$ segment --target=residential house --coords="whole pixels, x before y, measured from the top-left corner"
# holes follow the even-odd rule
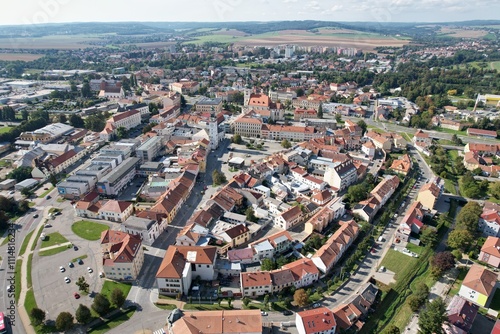
[[[114,222],[125,222],[132,214],[134,210],[133,203],[124,201],[110,200],[101,206],[98,212],[101,220],[102,219]]]
[[[99,199],[99,194],[96,192],[91,192],[85,196],[82,200],[78,201],[74,206],[76,216],[86,218],[98,219],[100,218],[99,214],[99,210],[103,204]]]
[[[274,225],[282,229],[287,230],[288,230],[296,225],[302,221],[304,215],[300,207],[301,206],[293,206],[288,210],[276,216],[274,221]]]
[[[500,238],[492,236],[488,236],[481,249],[478,259],[488,264],[497,268],[500,268]]]
[[[220,237],[227,243],[227,247],[235,248],[249,241],[250,237],[250,231],[245,225],[241,224],[237,224],[232,227],[219,234]]]
[[[467,143],[464,148],[464,153],[470,152],[474,152],[482,156],[494,156],[498,154],[500,150],[500,145],[498,144],[494,144],[474,143]]]
[[[293,280],[295,288],[306,287],[312,284],[319,279],[319,270],[311,259],[304,258],[292,262],[287,264],[281,267],[284,269],[290,270],[293,276]]]
[[[116,280],[136,280],[144,262],[144,252],[140,238],[140,237],[123,232],[111,230],[106,230],[101,233],[100,241],[103,255],[102,266],[106,278]]]
[[[462,282],[458,295],[482,307],[486,307],[495,293],[498,275],[482,266],[474,263],[470,268],[466,276]]]
[[[357,237],[360,230],[355,220],[344,222],[338,222],[341,226],[313,256],[311,259],[322,273],[328,273],[343,255],[346,250],[353,242]]]
[[[313,231],[321,232],[332,222],[341,218],[345,213],[345,205],[342,201],[342,197],[336,197],[322,208],[316,213],[306,222],[304,230],[309,234],[313,234]]]
[[[470,332],[474,321],[479,310],[478,306],[463,298],[457,295],[455,295],[452,299],[448,305],[446,310],[447,316],[447,323],[444,325],[450,327],[448,331],[446,327],[445,328],[445,333],[448,334],[465,334]]]
[[[159,294],[172,296],[183,295],[187,295],[193,279],[199,276],[201,280],[208,281],[212,281],[215,275],[214,270],[217,253],[216,247],[210,246],[169,246],[157,272],[156,279]]]
[[[419,128],[412,139],[412,140],[417,150],[429,156],[430,155],[429,148],[432,144],[432,138],[426,133],[420,129]]]
[[[404,154],[397,159],[393,160],[393,162],[390,168],[390,169],[399,174],[401,174],[405,176],[410,172],[412,166],[412,162],[411,159],[408,154]]]
[[[442,192],[442,187],[439,180],[435,180],[425,184],[421,188],[417,196],[417,201],[421,202],[423,206],[429,209],[433,209],[439,198]]]
[[[345,331],[352,327],[357,323],[359,318],[362,316],[362,312],[355,306],[351,303],[347,304],[341,304],[331,310],[335,317],[337,324],[338,331],[343,330]]]
[[[234,310],[212,311],[190,311],[183,314],[183,310],[175,309],[168,318],[167,326],[161,333],[176,334],[233,334],[237,333],[242,334],[259,334],[264,332],[260,310]]]
[[[480,231],[485,235],[490,236],[496,237],[500,237],[500,215],[498,211],[494,209],[489,209],[483,208],[483,211],[480,217],[478,226]]]
[[[177,234],[176,241],[175,245],[182,246],[201,246],[208,242],[209,238],[207,238],[209,233],[209,229],[197,223],[192,223],[187,225]]]
[[[270,272],[263,272],[242,272],[240,275],[240,283],[242,295],[245,297],[255,297],[264,295],[272,293],[273,289],[273,286]]]
[[[159,228],[160,224],[159,224],[154,220],[146,218],[142,218],[135,216],[129,216],[121,225],[121,230],[126,233],[139,236],[141,239],[142,243],[149,246],[153,244],[153,243],[161,233]]]
[[[197,92],[199,88],[199,84],[198,82],[188,81],[183,81],[179,82],[171,83],[169,86],[170,91],[171,91],[184,95],[189,94],[193,94]]]
[[[341,191],[343,190],[352,184],[357,181],[357,170],[351,159],[341,162],[336,162],[333,167],[327,167],[324,176],[324,181],[328,183],[334,190]]]
[[[337,323],[334,316],[333,312],[329,309],[325,307],[318,308],[297,312],[295,320],[297,330],[299,334],[335,334],[337,329]]]

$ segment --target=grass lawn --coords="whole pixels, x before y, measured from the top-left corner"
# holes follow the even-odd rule
[[[66,200],[63,198],[59,197],[59,199],[58,197],[56,201],[59,203],[62,203]]]
[[[38,198],[43,198],[49,194],[54,188],[53,186],[51,187],[40,195]]]
[[[116,327],[129,320],[133,315],[136,309],[135,308],[131,308],[123,313],[123,314],[103,325],[98,327],[97,328],[90,331],[89,333],[98,334],[103,334],[109,332],[109,330]]]
[[[466,275],[468,271],[467,268],[463,267],[462,267],[460,268],[459,269],[459,273],[453,285],[449,291],[448,294],[449,296],[453,296],[457,295],[460,289],[462,282]],[[491,305],[493,306],[493,301],[492,299]],[[497,296],[497,293],[495,293],[495,296]],[[500,296],[500,295],[498,296],[499,298]]]
[[[18,279],[15,280],[15,296],[16,304],[19,300],[21,289],[21,275],[22,260],[17,260],[15,266],[15,271],[17,274]]]
[[[50,208],[49,211],[49,213],[54,213],[62,211],[61,209],[57,208]]]
[[[9,236],[7,235],[4,239],[0,245],[1,246],[2,246],[6,245],[9,241]]]
[[[444,179],[444,187],[446,191],[446,192],[450,193],[454,195],[457,195],[456,188],[455,189],[455,184],[452,180],[448,179]]]
[[[53,248],[48,250],[40,251],[39,252],[39,256],[51,256],[60,253],[69,249],[71,249],[67,246],[61,246],[59,247]]]
[[[33,253],[32,253],[28,256],[27,269],[27,287],[30,288],[32,287],[32,278],[31,271],[32,267]]]
[[[14,128],[12,127],[7,126],[3,126],[1,127],[0,128],[0,134],[6,133],[10,131],[10,130]]]
[[[68,241],[68,240],[58,232],[54,232],[46,235],[46,240],[42,241],[41,246],[41,248],[44,248],[61,244],[69,242]]]
[[[0,160],[0,167],[9,167],[13,164],[11,162],[4,160]]]
[[[462,130],[462,131],[455,130],[444,128],[438,127],[434,127],[433,130],[439,132],[454,134],[458,135],[467,136],[467,135],[466,131]]]
[[[32,309],[37,307],[37,305],[33,290],[34,289],[30,289],[26,292],[25,307],[28,314],[29,314]]]
[[[101,232],[109,229],[110,228],[106,225],[89,221],[81,221],[75,222],[72,226],[72,230],[75,234],[84,239],[93,241],[96,240],[100,240]]]
[[[106,280],[104,283],[100,293],[105,296],[109,301],[112,291],[117,288],[121,290],[126,298],[132,286],[129,284],[122,283]]]
[[[24,254],[28,245],[29,241],[31,238],[34,232],[35,231],[31,231],[31,232],[27,234],[21,246],[20,253],[18,254],[22,255]]]
[[[40,228],[38,232],[35,240],[32,245],[31,250],[32,251],[34,251],[37,245],[38,240],[40,239],[41,233],[43,233],[43,228]],[[46,220],[45,220],[44,224],[48,221]]]
[[[403,254],[403,253],[390,249],[382,261],[380,265],[395,273],[395,279],[397,280],[399,275],[411,269],[416,265],[417,259]]]
[[[202,311],[211,310],[231,310],[228,305],[223,305],[219,306],[218,304],[198,304],[192,303],[194,304],[185,304],[183,308],[185,310],[198,310]]]
[[[88,255],[84,254],[86,255],[83,255],[79,257],[72,259],[71,263],[72,262],[76,262],[78,259],[82,259],[82,260],[88,257]]]
[[[161,309],[166,310],[173,310],[177,308],[177,306],[173,304],[163,304],[155,303],[155,306]]]
[[[420,246],[415,245],[411,243],[408,243],[406,247],[409,250],[417,254],[422,254],[424,248]]]

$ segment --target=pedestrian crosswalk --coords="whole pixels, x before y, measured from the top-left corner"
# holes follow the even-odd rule
[[[162,328],[160,329],[159,329],[153,332],[153,334],[165,334],[165,332],[163,328]]]

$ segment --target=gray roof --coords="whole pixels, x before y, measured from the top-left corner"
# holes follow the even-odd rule
[[[156,222],[150,219],[142,218],[134,216],[131,216],[122,224],[126,227],[139,230],[149,230],[155,223]]]
[[[152,147],[150,146],[157,145],[158,145],[159,142],[161,142],[162,138],[158,136],[154,136],[156,137],[152,137],[145,141],[142,145],[137,148],[137,151],[141,150],[147,150]]]
[[[32,187],[38,184],[39,182],[38,180],[32,179],[27,179],[21,182],[17,183],[17,186],[26,187]]]
[[[132,166],[137,165],[140,160],[140,159],[135,157],[132,157],[128,158],[123,162],[119,165],[102,179],[101,182],[105,182],[106,181],[110,183],[113,183],[123,176],[123,174],[127,172]]]

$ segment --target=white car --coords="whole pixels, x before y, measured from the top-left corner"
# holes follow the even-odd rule
[[[59,267],[60,272],[65,272],[65,268],[62,266]]]
[[[92,268],[88,267],[87,266],[87,270],[90,274],[91,273],[93,272]]]
[[[269,314],[267,312],[263,311],[261,311],[261,315],[263,316],[267,316]]]
[[[64,280],[66,283],[70,283],[71,281],[69,277],[65,277]]]

